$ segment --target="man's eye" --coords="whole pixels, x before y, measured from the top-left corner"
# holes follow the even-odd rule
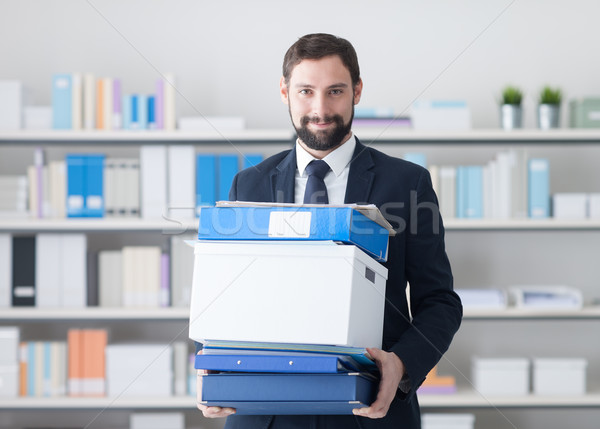
[[[331,90],[331,94],[334,95],[338,95],[342,94],[342,90],[338,89],[333,89],[335,90]]]
[[[299,93],[303,95],[308,95],[310,92],[310,90],[306,89],[301,89]]]

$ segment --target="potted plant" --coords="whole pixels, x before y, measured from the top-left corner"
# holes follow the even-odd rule
[[[522,109],[521,105],[523,94],[519,88],[512,86],[508,86],[502,91],[501,109],[500,113],[501,117],[501,125],[503,129],[508,130],[522,127]]]
[[[562,99],[562,92],[559,88],[554,89],[549,86],[545,86],[542,90],[540,94],[538,109],[538,127],[541,129],[559,128],[560,112],[560,106]]]

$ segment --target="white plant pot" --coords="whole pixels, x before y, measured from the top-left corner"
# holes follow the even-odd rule
[[[559,128],[560,122],[560,105],[540,104],[538,107],[538,127],[543,130],[546,130],[554,128]]]
[[[520,105],[503,104],[501,107],[500,112],[501,128],[505,130],[509,130],[522,128],[522,109]]]

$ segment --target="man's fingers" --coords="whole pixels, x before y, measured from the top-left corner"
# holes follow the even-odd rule
[[[365,417],[373,419],[383,418],[387,414],[387,410],[380,407],[380,405],[375,402],[369,407],[359,408],[353,409],[353,414],[359,416]]]
[[[231,408],[214,407],[216,406],[209,407],[199,403],[197,405],[202,412],[205,417],[210,418],[217,418],[226,417],[230,415],[235,413],[235,409]]]

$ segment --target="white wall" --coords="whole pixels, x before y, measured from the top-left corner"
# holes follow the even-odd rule
[[[174,71],[177,77],[178,115],[244,115],[250,128],[280,128],[289,126],[287,111],[279,100],[278,87],[282,58],[287,48],[301,35],[312,32],[329,32],[349,39],[357,49],[365,85],[362,106],[386,106],[401,111],[417,98],[441,98],[466,99],[471,107],[474,127],[493,128],[498,126],[496,100],[504,84],[513,83],[525,89],[525,127],[534,127],[537,91],[545,84],[559,85],[567,96],[600,95],[597,47],[600,35],[597,19],[600,14],[600,2],[593,0],[434,0],[412,1],[403,0],[343,1],[306,0],[295,2],[263,0],[228,2],[223,1],[65,0],[40,1],[28,0],[3,0],[0,4],[0,79],[15,78],[22,80],[30,91],[30,104],[50,104],[50,76],[57,72],[92,71],[98,76],[121,77],[124,92],[152,93],[159,71]]]

